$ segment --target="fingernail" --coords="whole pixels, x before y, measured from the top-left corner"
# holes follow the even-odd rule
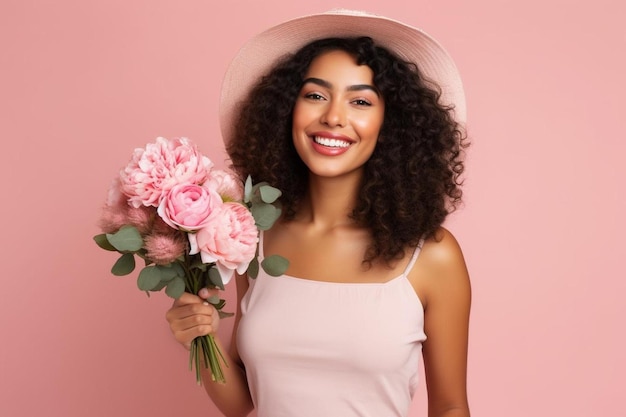
[[[204,301],[203,304],[204,305],[208,306],[210,304],[206,301]]]

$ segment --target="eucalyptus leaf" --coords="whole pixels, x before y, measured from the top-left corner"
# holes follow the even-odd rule
[[[263,202],[271,204],[275,202],[283,193],[278,189],[268,185],[264,185],[259,188],[261,198]]]
[[[118,276],[122,276],[130,274],[135,268],[135,261],[133,253],[126,253],[121,255],[119,259],[116,261],[111,270],[111,274]]]
[[[225,290],[224,285],[220,274],[216,267],[212,267],[208,272],[211,283],[221,290]]]
[[[259,270],[259,264],[258,259],[256,256],[250,263],[247,270],[247,274],[249,278],[255,279],[257,278]]]
[[[185,276],[185,271],[181,264],[179,263],[172,263],[174,264],[170,264],[172,268],[176,270],[178,276],[183,277]]]
[[[170,297],[176,299],[180,297],[184,293],[185,289],[185,283],[182,277],[176,276],[166,285],[165,293]]]
[[[255,220],[255,223],[260,230],[267,230],[271,228],[274,223],[280,216],[280,210],[275,207],[271,204],[261,203],[253,204],[250,210]]]
[[[168,285],[168,281],[161,281],[151,290],[149,291],[156,292],[160,291]],[[149,292],[147,292],[148,296],[150,296]]]
[[[248,176],[245,182],[244,189],[244,202],[248,204],[251,200],[252,188],[252,181],[251,176]]]
[[[161,281],[161,273],[157,266],[148,266],[143,268],[139,274],[137,282],[138,287],[140,290],[147,291],[153,290]]]
[[[182,275],[179,270],[179,269],[173,266],[177,264],[171,264],[169,265],[157,265],[156,267],[159,271],[161,275],[160,281],[164,282],[168,282],[178,276],[182,276]]]
[[[226,300],[224,299],[219,299],[219,296],[218,299],[217,303],[214,304],[212,303],[218,311],[222,309],[225,305],[226,304]]]
[[[119,251],[125,252],[126,251],[134,252],[140,250],[143,245],[143,240],[138,230],[133,226],[124,226],[114,234],[106,234],[107,239],[113,247]]]
[[[111,245],[107,238],[107,235],[103,233],[95,236],[93,238],[97,245],[101,248],[105,250],[112,251],[117,251],[117,249]]]
[[[262,203],[263,201],[261,194],[260,189],[265,186],[269,186],[268,182],[263,181],[256,184],[252,187],[251,195],[250,198],[250,202],[253,204],[258,203]]]
[[[279,255],[271,255],[263,260],[261,263],[261,266],[266,273],[271,276],[279,276],[284,274],[287,269],[289,265],[289,260]]]
[[[220,299],[219,295],[213,295],[208,298],[207,297],[207,302],[208,302],[213,305],[217,305],[219,304],[221,299]]]
[[[225,318],[233,317],[236,314],[229,312],[225,312],[221,310],[218,310],[218,314],[220,318],[220,319]]]

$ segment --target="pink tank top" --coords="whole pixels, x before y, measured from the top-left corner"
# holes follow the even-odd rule
[[[245,366],[251,394],[259,417],[406,417],[418,382],[418,366],[422,343],[427,338],[423,331],[424,313],[422,305],[406,275],[413,266],[419,254],[418,246],[402,275],[384,283],[344,283],[324,282],[287,276],[272,277],[261,271],[256,279],[249,279],[249,288],[242,301],[241,309],[242,315],[237,334],[238,349]],[[261,234],[259,259],[263,258],[263,238]]]

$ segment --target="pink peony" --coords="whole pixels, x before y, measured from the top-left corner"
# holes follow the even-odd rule
[[[166,265],[176,261],[178,257],[182,256],[187,249],[187,245],[183,235],[179,233],[174,234],[170,233],[165,235],[157,234],[152,234],[145,237],[144,242],[144,246],[146,250],[146,257],[158,265]]]
[[[180,184],[174,186],[165,196],[161,201],[157,210],[159,215],[163,221],[172,227],[187,231],[194,231],[200,229],[205,226],[210,219],[212,214],[219,210],[222,205],[222,200],[219,194],[215,191],[200,185],[192,184]]]
[[[126,167],[120,172],[121,188],[122,192],[128,196],[128,203],[134,207],[147,206],[157,207],[163,195],[169,191],[175,184],[188,183],[202,184],[206,179],[213,164],[207,157],[203,156],[187,138],[178,138],[170,140],[160,137],[153,143],[147,144],[145,148],[139,148],[135,149],[132,159]]]
[[[209,177],[204,185],[217,191],[224,201],[236,201],[238,202],[243,200],[243,185],[236,177],[225,171],[216,169],[211,171]]]
[[[243,274],[247,269],[250,262],[255,257],[258,238],[258,231],[253,217],[247,208],[241,204],[227,201],[206,226],[194,234],[189,234],[190,254],[200,253],[203,263],[215,262],[225,286],[230,280],[234,270]]]

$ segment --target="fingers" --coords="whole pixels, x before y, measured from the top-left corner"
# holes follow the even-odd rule
[[[219,290],[215,288],[212,289],[204,288],[199,291],[199,295],[195,295],[187,292],[183,293],[179,298],[174,301],[173,306],[166,312],[166,319],[170,325],[170,329],[176,340],[189,350],[193,340],[197,337],[217,332],[219,325],[219,315],[215,307],[205,300],[213,298],[219,298]]]
[[[192,340],[197,337],[217,332],[219,321],[219,315],[214,307],[200,298],[191,294],[183,294],[166,313],[166,319],[170,325],[170,329],[176,340],[188,349],[189,349]]]
[[[198,296],[192,294],[187,292],[184,292],[181,296],[174,301],[173,306],[176,306],[174,307],[190,304],[198,303],[202,303],[204,300]]]

